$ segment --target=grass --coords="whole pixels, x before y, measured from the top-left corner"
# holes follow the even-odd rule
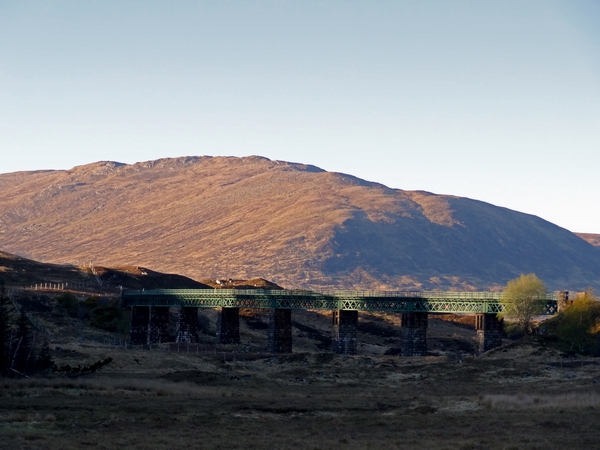
[[[374,354],[345,357],[323,352],[301,352],[286,356],[265,356],[249,361],[226,361],[215,355],[194,355],[69,344],[66,349],[76,349],[78,356],[95,360],[108,353],[116,360],[102,372],[83,378],[38,378],[0,381],[0,443],[10,449],[69,449],[90,448],[169,449],[173,448],[340,449],[390,448],[407,449],[522,449],[595,448],[600,436],[597,425],[600,418],[600,392],[596,364],[570,365],[561,368],[562,354],[550,348],[541,353],[533,341],[474,358],[465,357],[462,364],[444,357],[403,358]]]
[[[600,393],[572,393],[553,395],[529,395],[522,393],[514,395],[500,394],[502,395],[486,395],[481,398],[480,403],[487,408],[497,410],[508,410],[557,409],[561,410],[574,409],[589,409],[600,408]]]

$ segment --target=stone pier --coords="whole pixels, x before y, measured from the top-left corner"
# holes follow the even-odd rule
[[[334,350],[336,354],[353,355],[357,354],[357,333],[358,311],[354,310],[338,310],[333,311],[332,320],[334,328]]]
[[[476,314],[476,328],[478,336],[479,346],[479,354],[484,352],[502,345],[503,324],[503,320],[498,318],[496,314]]]
[[[562,312],[569,304],[569,292],[567,291],[559,291],[558,294],[557,310],[558,312]]]
[[[292,353],[292,332],[291,309],[278,309],[272,308],[269,311],[268,346],[268,351],[274,353]]]
[[[146,306],[132,306],[131,311],[130,341],[132,345],[144,345],[148,344],[148,327],[150,316],[150,307]]]
[[[148,344],[155,344],[169,341],[169,307],[150,307],[148,333]]]
[[[239,323],[239,308],[223,307],[218,318],[217,327],[217,344],[240,344]]]
[[[427,335],[428,319],[427,313],[423,312],[406,312],[401,314],[401,333],[402,341],[401,345],[402,351],[402,356],[424,356],[427,351],[427,343],[426,339]]]
[[[175,341],[178,343],[197,343],[199,338],[198,333],[198,309],[194,307],[179,307],[177,313],[176,336]]]
[[[133,306],[131,310],[130,342],[134,345],[149,345],[169,341],[169,307],[163,307]]]

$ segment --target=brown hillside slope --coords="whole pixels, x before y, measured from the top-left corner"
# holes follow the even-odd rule
[[[481,289],[500,285],[523,272],[535,272],[552,287],[582,288],[599,283],[600,251],[573,234],[536,217],[464,198],[398,190],[347,175],[327,172],[312,166],[269,160],[265,158],[187,157],[127,165],[110,162],[100,162],[63,171],[20,172],[0,175],[0,249],[42,260],[57,262],[86,260],[102,266],[143,265],[162,271],[179,273],[196,279],[219,278],[248,279],[262,277],[289,288],[349,288],[380,289],[434,288]]]
[[[599,247],[600,247],[600,234],[582,233],[575,233],[576,235],[582,239],[583,239],[594,246]]]

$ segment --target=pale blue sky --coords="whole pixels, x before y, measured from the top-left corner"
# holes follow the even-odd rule
[[[317,165],[327,170],[344,172],[394,187],[470,197],[536,215],[571,230],[600,233],[600,1],[583,1],[306,1],[0,1],[0,173],[36,169],[63,169],[100,160],[131,162],[187,155],[253,155]]]

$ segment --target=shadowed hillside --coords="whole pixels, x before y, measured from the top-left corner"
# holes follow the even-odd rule
[[[188,157],[145,162],[132,165],[102,162],[62,171],[20,172],[0,175],[0,249],[41,260],[54,262],[89,261],[105,266],[142,265],[199,279],[248,279],[262,277],[289,288],[333,288],[400,289],[428,288],[483,289],[498,287],[521,273],[535,272],[552,288],[583,289],[589,285],[600,286],[600,250],[572,233],[536,217],[464,198],[392,189],[347,175],[327,172],[313,166],[270,160],[263,158]]]
[[[63,265],[42,263],[0,251],[0,281],[9,286],[28,287],[34,285],[62,285],[66,287],[83,285],[101,291],[111,290],[111,288],[121,287],[131,289],[185,288],[196,289],[208,288],[209,286],[179,275],[159,273],[146,268],[134,266],[114,268],[94,267],[95,275],[90,267],[81,267],[70,265]]]

